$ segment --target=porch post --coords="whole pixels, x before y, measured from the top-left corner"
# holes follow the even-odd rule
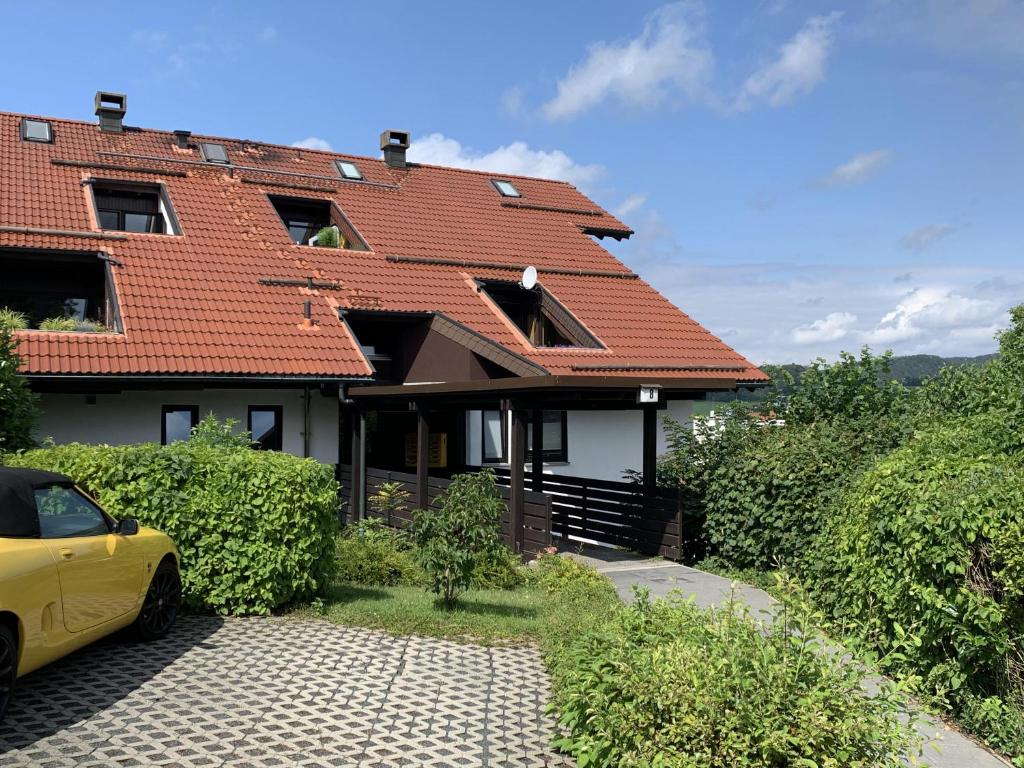
[[[532,411],[532,444],[533,448],[531,469],[532,479],[532,489],[537,492],[543,492],[543,412],[537,408]]]
[[[426,509],[429,505],[428,477],[429,473],[429,421],[425,410],[421,404],[417,404],[416,478],[416,504],[418,509]]]
[[[511,414],[510,475],[510,507],[512,527],[512,538],[515,551],[522,551],[524,515],[524,475],[526,432],[526,414],[523,410],[513,407]]]
[[[656,475],[657,467],[657,410],[653,407],[645,407],[643,411],[642,466],[644,496],[652,495],[657,488],[657,479]]]
[[[351,446],[352,486],[350,494],[350,518],[354,521],[362,520],[365,516],[364,494],[365,482],[365,414],[361,408],[354,407],[349,410],[349,425],[351,436]]]

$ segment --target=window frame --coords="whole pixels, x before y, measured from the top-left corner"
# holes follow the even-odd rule
[[[339,159],[335,159],[334,162],[335,167],[341,177],[346,180],[353,181],[360,181],[364,180],[364,176],[356,163],[349,161]],[[345,172],[343,166],[350,166],[354,170],[356,175],[350,175]]]
[[[39,526],[39,539],[49,541],[70,538],[84,538],[109,535],[116,530],[116,521],[96,502],[86,493],[75,485],[71,484],[56,482],[33,488],[33,498],[36,508],[37,521]],[[107,530],[103,533],[93,532],[85,532],[64,536],[49,536],[45,535],[36,493],[40,491],[49,491],[55,488],[65,488],[82,500],[99,514],[105,524]]]
[[[561,448],[555,449],[542,449],[542,463],[568,463],[568,439],[567,416],[568,410],[542,410],[542,422],[545,414],[560,413]],[[532,423],[527,428],[527,440],[526,461],[531,462],[533,458],[533,452],[529,445],[532,438]],[[545,426],[549,423],[554,422],[545,422]]]
[[[166,418],[167,414],[174,412],[185,411],[189,412],[191,417],[191,425],[189,429],[189,436],[199,421],[199,409],[198,405],[183,404],[163,404],[161,407],[161,445],[165,446],[170,444],[167,441],[167,425]]]
[[[204,162],[219,165],[231,165],[231,159],[227,147],[221,142],[199,141],[199,145],[201,156]],[[210,156],[207,150],[208,145],[210,147],[219,147],[224,155],[224,160],[217,159]]]
[[[307,238],[306,242],[296,242],[292,235],[288,222],[281,213],[279,203],[282,207],[308,205],[327,205],[329,220],[325,226],[336,226],[346,241],[346,247],[339,250],[367,252],[372,250],[365,239],[333,199],[305,197],[267,193],[266,198],[268,203],[280,222],[285,233],[293,246],[310,247]]]
[[[54,143],[54,131],[52,122],[50,121],[37,118],[23,117],[20,124],[20,136],[22,141],[26,142],[52,144]],[[48,138],[44,139],[33,138],[27,135],[27,124],[31,122],[43,124],[47,127]]]
[[[481,465],[499,465],[508,463],[508,418],[507,411],[503,409],[488,409],[480,411],[481,415]],[[486,448],[487,422],[486,413],[498,413],[500,422],[500,438],[501,442],[500,451],[500,456],[497,458],[488,458],[486,454]]]
[[[283,452],[284,434],[283,405],[256,405],[247,405],[247,429],[253,442],[253,448],[257,450],[268,450],[272,451]],[[252,419],[254,411],[268,411],[274,413],[275,423],[278,439],[279,447],[272,447],[268,448],[263,446],[252,433]]]
[[[501,197],[510,198],[522,198],[523,196],[521,191],[510,181],[506,179],[491,179],[490,182],[494,189],[498,192]],[[500,187],[504,184],[511,188],[512,193],[508,193]]]
[[[88,182],[89,192],[98,230],[106,232],[122,232],[132,235],[142,234],[168,236],[180,236],[182,231],[166,185],[159,182],[136,181],[100,178],[90,178]],[[97,188],[113,191],[138,192],[155,195],[157,199],[157,210],[155,214],[149,214],[101,207],[101,202],[96,193]],[[118,229],[104,228],[101,216],[103,212],[114,213],[119,216],[119,224],[124,225],[126,213],[139,213],[139,215],[158,216],[163,220],[163,232],[139,232],[122,228]]]

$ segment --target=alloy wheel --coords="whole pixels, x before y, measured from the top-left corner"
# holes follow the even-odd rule
[[[140,623],[146,633],[152,637],[159,637],[166,633],[174,623],[180,608],[181,594],[180,576],[173,567],[162,566],[157,571],[152,581],[139,617]]]

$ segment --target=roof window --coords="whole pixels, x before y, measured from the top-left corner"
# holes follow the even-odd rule
[[[169,200],[162,185],[126,183],[102,180],[94,180],[91,185],[100,229],[138,233],[169,234],[181,234]]]
[[[271,195],[269,199],[282,221],[293,243],[300,245],[311,245],[325,247],[336,247],[354,250],[368,250],[365,243],[348,220],[331,201],[277,196]],[[320,233],[325,229],[334,229],[335,233]]]
[[[520,193],[512,183],[506,180],[491,180],[491,183],[500,194],[505,197],[521,197]]]
[[[28,118],[23,118],[21,122],[21,137],[23,141],[29,141],[43,143],[53,143],[53,137],[52,124],[48,121]]]
[[[226,149],[223,144],[207,142],[201,142],[200,145],[203,160],[210,163],[225,164],[230,164],[230,160]]]
[[[354,163],[340,160],[336,160],[335,164],[338,171],[343,178],[351,180],[362,180],[363,176],[358,168]]]
[[[486,280],[478,282],[480,288],[519,329],[534,347],[574,347],[601,348],[601,344],[569,311],[540,286],[533,289],[525,289],[518,283]]]

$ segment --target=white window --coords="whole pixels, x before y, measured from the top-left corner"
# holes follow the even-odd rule
[[[345,161],[338,160],[334,162],[342,177],[351,180],[361,180],[363,177],[359,169],[354,163]]]
[[[520,193],[517,189],[511,182],[504,180],[492,180],[493,185],[502,196],[507,197],[521,197]]]
[[[500,411],[482,411],[482,463],[502,463],[506,461],[506,434],[504,412]]]
[[[50,122],[31,118],[23,118],[21,125],[21,136],[23,140],[44,143],[52,143],[53,139],[52,127]]]

